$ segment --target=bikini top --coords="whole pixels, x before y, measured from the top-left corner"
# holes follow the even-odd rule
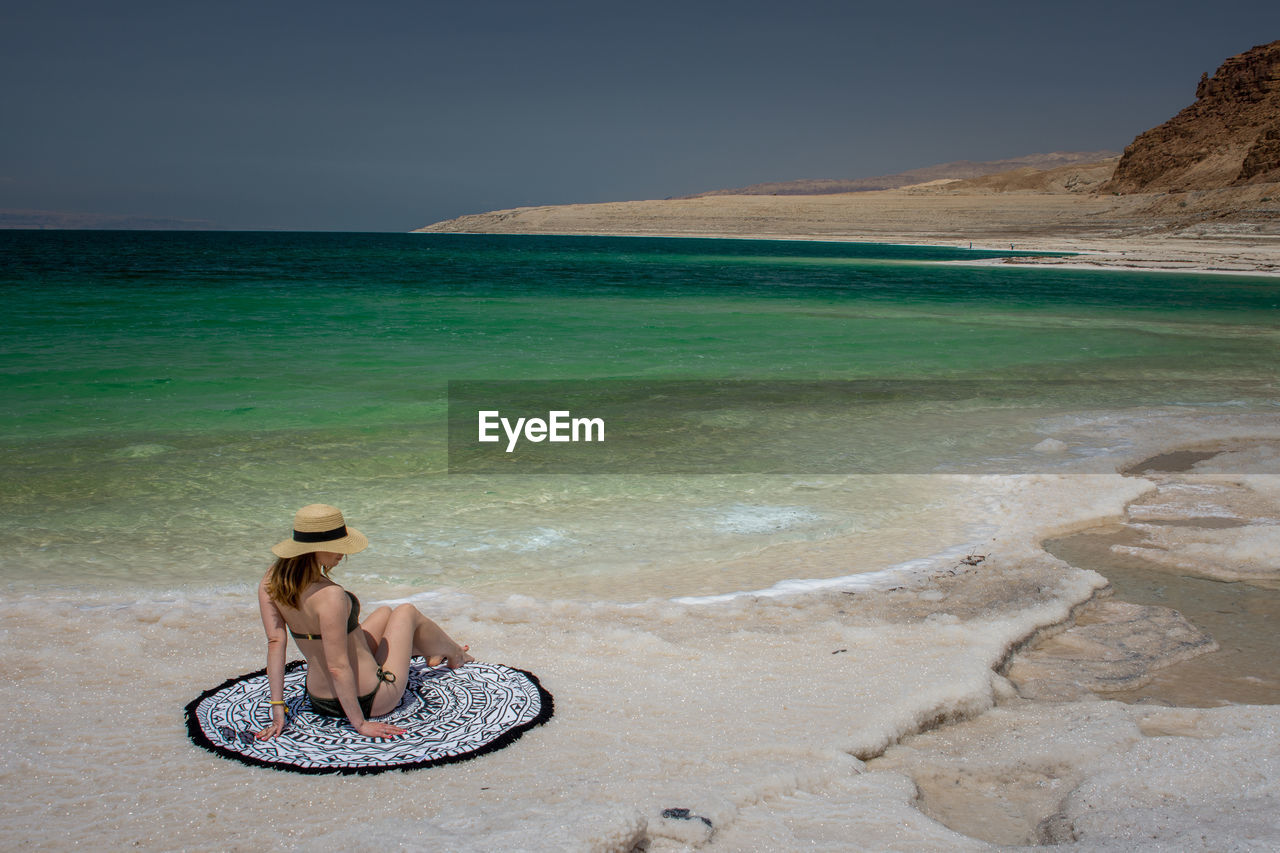
[[[360,603],[357,597],[349,591],[344,590],[349,597],[351,606],[348,619],[347,628],[348,634],[355,630],[359,625],[359,615]],[[296,639],[321,640],[323,636],[319,633],[312,634],[297,632],[290,628],[290,633]]]

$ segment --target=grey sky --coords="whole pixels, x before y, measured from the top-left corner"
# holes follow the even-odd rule
[[[460,214],[521,205],[663,197],[774,180],[864,177],[958,159],[987,160],[1055,150],[1117,149],[1192,101],[1199,74],[1254,45],[1280,38],[1280,2],[992,2],[666,2],[511,2],[507,0],[312,2],[14,2],[3,0],[0,22],[0,207],[210,220],[224,226],[406,230]]]

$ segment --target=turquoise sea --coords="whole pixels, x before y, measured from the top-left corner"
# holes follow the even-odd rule
[[[441,588],[596,598],[714,594],[848,572],[851,552],[867,568],[889,566],[972,541],[985,523],[971,486],[949,475],[1070,466],[1117,448],[1114,434],[1078,431],[1124,411],[1130,431],[1160,412],[1273,412],[1280,369],[1280,279],[972,264],[997,253],[870,244],[733,240],[442,235],[0,231],[0,286],[7,314],[0,335],[0,508],[11,534],[0,564],[0,588],[13,592],[221,588],[254,581],[298,506],[318,500],[339,505],[374,544],[347,568],[364,584],[404,592]],[[735,397],[731,406],[699,412],[701,426],[739,425],[768,410],[756,433],[785,429],[787,462],[775,473],[714,468],[696,473],[449,473],[446,441],[447,383],[474,380],[583,380],[605,397],[621,382],[753,380],[747,389],[868,380],[892,389],[978,388],[963,394],[890,394],[846,423],[820,406]],[[798,562],[778,551],[835,542],[847,558]],[[849,440],[873,474],[848,470],[831,448]],[[1074,429],[1069,453],[1049,453]]]

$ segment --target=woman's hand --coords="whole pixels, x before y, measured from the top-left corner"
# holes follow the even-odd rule
[[[408,730],[393,725],[367,720],[365,720],[357,729],[358,733],[367,737],[386,738],[395,737],[404,734]]]
[[[282,706],[273,706],[273,721],[270,725],[256,733],[257,740],[268,740],[281,734],[285,726],[285,714]]]

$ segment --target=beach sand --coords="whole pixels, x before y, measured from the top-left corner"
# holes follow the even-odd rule
[[[4,635],[0,669],[12,689],[1,711],[0,782],[30,806],[3,819],[6,839],[22,849],[379,849],[402,846],[457,850],[981,850],[995,844],[1069,840],[1078,850],[1243,849],[1280,838],[1275,806],[1280,787],[1280,706],[1173,708],[1104,701],[1076,671],[1040,661],[1039,679],[1058,682],[1056,695],[1037,694],[1020,672],[1042,642],[1064,637],[1107,587],[1106,577],[1046,554],[1040,542],[1136,521],[1157,506],[1165,521],[1201,519],[1209,508],[1240,498],[1248,525],[1174,528],[1194,532],[1242,571],[1275,576],[1274,551],[1256,554],[1257,536],[1280,527],[1274,461],[1280,454],[1280,428],[1267,416],[1226,415],[1195,433],[1246,438],[1175,476],[1142,470],[1142,461],[1174,450],[1206,447],[1171,421],[1160,437],[1135,435],[1132,450],[1093,473],[969,478],[1003,524],[989,539],[904,569],[794,593],[744,595],[707,604],[654,600],[632,604],[434,595],[418,602],[482,657],[532,670],[555,696],[557,716],[507,749],[451,767],[359,778],[302,776],[239,765],[196,749],[185,738],[179,711],[202,688],[262,664],[263,644],[248,588],[142,603],[121,598],[0,601]],[[1129,686],[1179,658],[1156,643]],[[1192,480],[1200,498],[1179,505],[1175,499]],[[94,743],[95,763],[85,764],[85,740]],[[1195,540],[1168,547],[1193,554]]]

